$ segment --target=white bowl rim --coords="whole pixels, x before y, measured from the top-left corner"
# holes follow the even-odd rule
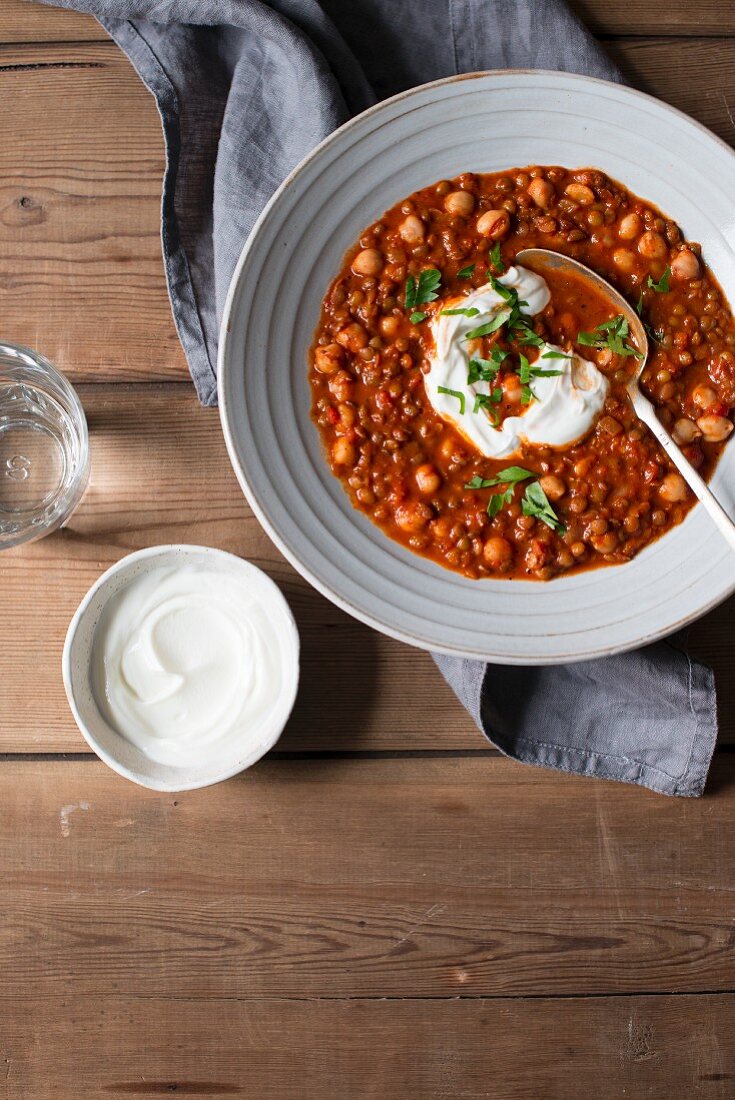
[[[474,659],[498,664],[543,666],[569,664],[611,656],[643,647],[670,636],[708,613],[735,593],[735,573],[731,582],[709,601],[677,621],[642,636],[631,645],[629,641],[599,646],[586,652],[563,655],[522,657],[510,654],[476,652],[463,647],[430,642],[398,629],[353,603],[315,575],[272,524],[249,482],[241,465],[230,426],[225,378],[228,368],[231,318],[242,272],[261,230],[268,222],[281,196],[322,152],[366,119],[395,104],[434,89],[489,77],[526,76],[569,80],[580,84],[612,88],[638,99],[680,119],[703,134],[735,161],[735,150],[706,126],[679,109],[654,96],[622,83],[560,70],[524,68],[482,70],[449,76],[412,87],[377,103],[349,119],[320,142],[289,173],[263,208],[244,244],[229,283],[219,331],[217,370],[217,390],[221,424],[230,461],[241,488],[253,512],[274,544],[300,575],[331,602],[358,620],[386,635],[412,646],[449,657]]]
[[[213,547],[183,543],[179,544],[161,544],[140,549],[122,557],[99,576],[82,598],[70,622],[65,638],[62,655],[62,676],[67,699],[75,721],[86,742],[98,757],[119,775],[149,789],[169,793],[174,793],[211,786],[240,774],[270,752],[279,739],[293,709],[298,689],[300,674],[300,637],[292,611],[280,588],[264,570],[238,555]],[[285,668],[288,706],[283,722],[265,746],[259,746],[257,753],[244,764],[229,765],[208,777],[194,781],[155,779],[126,766],[101,744],[79,711],[73,687],[72,666],[73,650],[76,636],[94,598],[116,575],[141,561],[154,563],[155,559],[171,553],[179,553],[186,557],[225,561],[229,565],[257,572],[265,579],[284,612],[290,629],[294,660]],[[168,770],[165,765],[157,765],[164,771]]]

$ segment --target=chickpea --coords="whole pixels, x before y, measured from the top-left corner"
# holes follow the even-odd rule
[[[358,253],[352,262],[351,269],[356,274],[364,276],[376,276],[381,271],[383,264],[383,258],[382,254],[378,249],[372,248],[367,248]]]
[[[566,494],[566,486],[563,480],[555,475],[550,474],[544,476],[539,479],[541,487],[550,501],[558,501]]]
[[[342,366],[344,359],[344,352],[342,348],[339,344],[334,343],[319,347],[315,350],[315,367],[320,373],[327,374],[334,374]]]
[[[516,405],[521,403],[522,395],[522,386],[518,374],[506,374],[502,380],[502,386],[504,399],[511,404]]]
[[[659,488],[659,494],[661,498],[667,502],[672,503],[680,502],[685,500],[687,495],[687,486],[685,481],[681,475],[677,473],[670,473],[665,476]],[[656,524],[656,513],[655,512],[652,518]]]
[[[355,424],[357,417],[357,410],[355,406],[344,402],[339,404],[338,410],[340,417],[340,425],[342,428],[349,429]]]
[[[600,429],[607,434],[614,436],[620,433],[623,429],[622,423],[615,418],[606,414],[600,419],[599,424]]]
[[[423,503],[411,502],[405,502],[397,507],[395,513],[395,520],[399,527],[407,533],[418,533],[424,528],[433,514],[431,508]]]
[[[483,557],[486,564],[495,569],[505,569],[509,567],[511,563],[513,554],[513,549],[511,543],[505,538],[501,536],[492,536],[484,543],[483,552]]]
[[[614,551],[618,542],[618,535],[614,532],[610,531],[600,536],[592,538],[591,542],[595,550],[602,554],[607,554]]]
[[[415,472],[415,477],[416,483],[420,492],[426,495],[432,495],[440,488],[442,479],[434,466],[427,463],[418,467]]]
[[[638,251],[645,259],[662,260],[667,256],[668,251],[668,247],[664,238],[658,233],[654,231],[648,231],[641,236],[638,245]]]
[[[368,335],[363,326],[358,323],[353,323],[338,333],[336,337],[338,344],[350,351],[356,353],[368,345]]]
[[[701,433],[696,424],[692,421],[686,418],[680,418],[674,423],[672,431],[672,436],[675,442],[680,445],[685,445],[694,441]]]
[[[330,378],[328,384],[328,388],[338,402],[345,402],[350,400],[353,395],[353,381],[350,375],[347,371],[341,370]]]
[[[332,446],[332,461],[337,465],[354,465],[356,457],[356,449],[353,443],[349,441],[346,437],[338,437]]]
[[[585,184],[577,183],[569,183],[565,189],[565,194],[573,201],[583,206],[590,205],[595,201],[594,191]]]
[[[399,226],[399,234],[404,241],[410,245],[417,245],[424,241],[425,234],[425,228],[424,224],[419,217],[414,214],[409,214]]]
[[[643,232],[643,224],[639,215],[635,213],[629,213],[622,218],[618,227],[618,236],[624,240],[634,240]]]
[[[674,258],[671,263],[671,271],[672,275],[675,279],[688,280],[699,279],[701,270],[699,261],[695,254],[688,249],[683,249]]]
[[[476,226],[478,232],[482,235],[494,240],[500,239],[506,235],[510,227],[510,217],[507,211],[503,210],[491,210],[483,213],[478,219]]]
[[[613,253],[612,257],[615,264],[623,273],[629,274],[634,270],[636,262],[635,254],[631,250],[623,248],[617,248]]]
[[[692,402],[700,408],[705,409],[714,403],[718,399],[718,395],[715,389],[711,386],[701,383],[692,389],[691,398]]]
[[[444,202],[445,209],[450,215],[468,217],[472,212],[475,205],[475,199],[471,192],[465,191],[453,191],[446,195]]]
[[[529,184],[527,189],[528,193],[535,205],[544,210],[548,210],[552,206],[555,196],[555,190],[552,184],[547,180],[540,178],[534,178]]]
[[[400,318],[390,315],[381,318],[379,324],[381,335],[390,340],[396,336],[400,326]]]
[[[730,419],[726,417],[717,415],[704,415],[697,420],[697,426],[701,431],[705,441],[711,443],[724,441],[732,433],[734,425]]]

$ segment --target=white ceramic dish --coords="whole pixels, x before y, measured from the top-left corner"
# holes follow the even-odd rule
[[[77,725],[90,746],[104,762],[121,775],[143,786],[160,791],[175,792],[207,786],[229,778],[253,764],[275,745],[287,721],[295,700],[299,676],[299,641],[297,629],[289,608],[279,589],[268,576],[254,565],[226,552],[206,547],[185,545],[165,545],[144,549],[126,556],[101,575],[83,599],[69,626],[63,651],[62,670],[67,697]],[[283,674],[286,688],[280,698],[277,712],[257,749],[247,752],[235,749],[225,764],[219,755],[216,764],[182,768],[163,765],[152,761],[113,728],[100,711],[93,691],[90,673],[92,649],[96,625],[108,600],[133,578],[153,568],[185,563],[206,564],[209,569],[238,570],[251,584],[256,582],[282,614],[290,635],[288,648],[289,658]]]
[[[553,72],[513,71],[476,74],[419,87],[372,108],[330,136],[290,175],[263,212],[241,255],[226,303],[220,343],[219,390],[222,421],[231,460],[250,503],[271,537],[296,568],[327,597],[374,628],[421,647],[503,663],[550,664],[597,657],[633,648],[672,632],[724,599],[735,587],[735,562],[700,506],[681,525],[627,564],[543,583],[466,579],[403,549],[352,507],[338,480],[330,473],[311,419],[307,358],[323,295],[358,233],[402,197],[431,182],[467,171],[488,172],[535,163],[598,167],[659,206],[678,222],[688,238],[699,241],[730,302],[735,304],[735,153],[707,130],[651,97],[599,80]],[[713,483],[731,515],[735,498],[735,445],[728,446]]]

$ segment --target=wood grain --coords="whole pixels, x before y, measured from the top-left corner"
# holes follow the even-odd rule
[[[120,51],[110,41],[0,47],[0,93],[13,100],[13,112],[5,112],[0,123],[0,295],[4,338],[37,347],[74,378],[94,381],[187,378],[186,366],[170,314],[160,253],[159,214],[163,145],[155,104]],[[632,82],[685,110],[729,142],[735,138],[731,73],[735,65],[735,39],[683,41],[674,38],[618,41],[610,48]]]
[[[3,870],[0,1003],[3,1018],[20,992],[32,998],[67,997],[71,1005],[104,991],[155,998],[509,997],[542,995],[732,991],[735,980],[732,896],[735,889],[735,832],[724,824],[735,816],[735,760],[727,756],[715,764],[710,798],[676,801],[617,784],[566,777],[495,758],[370,760],[345,758],[266,761],[235,780],[204,791],[166,795],[145,791],[115,776],[98,762],[7,762],[0,767],[0,848]]]
[[[188,378],[187,369],[172,320],[164,279],[159,235],[163,142],[154,102],[118,48],[107,42],[82,46],[8,47],[0,50],[0,96],[14,107],[0,115],[0,303],[3,338],[39,349],[74,379],[117,380]]]
[[[735,1078],[732,1037],[735,1021],[735,997],[728,995],[521,1000],[287,1001],[144,998],[108,993],[91,1000],[17,998],[3,1021],[6,1055],[0,1062],[0,1095],[17,1100],[91,1100],[162,1096],[239,1097],[243,1100],[342,1100],[347,1097],[393,1100],[587,1100],[594,1095],[669,1100],[694,1096],[709,1100],[731,1100]]]
[[[665,3],[658,0],[566,0],[589,29],[598,34],[621,36],[649,35],[654,36],[680,36],[686,38],[705,35],[718,37],[735,34],[735,9],[729,0],[670,0]]]
[[[735,34],[735,10],[729,0],[671,0],[664,5],[658,0],[636,0],[626,3],[621,0],[567,0],[585,24],[597,34],[623,36],[647,35],[691,37],[697,35],[725,36]],[[93,17],[65,10],[51,8],[25,0],[3,0],[2,20],[0,24],[0,42],[52,42],[97,40],[105,37],[105,33]]]

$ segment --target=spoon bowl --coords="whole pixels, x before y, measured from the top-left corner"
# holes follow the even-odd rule
[[[545,273],[571,274],[583,278],[610,301],[611,311],[615,310],[626,319],[631,335],[639,353],[637,370],[627,383],[627,390],[636,415],[649,428],[731,547],[735,551],[735,523],[658,418],[655,408],[639,387],[639,381],[649,355],[649,342],[642,320],[628,302],[610,283],[584,264],[565,255],[547,249],[529,248],[517,253],[516,262],[528,267],[543,277]]]

